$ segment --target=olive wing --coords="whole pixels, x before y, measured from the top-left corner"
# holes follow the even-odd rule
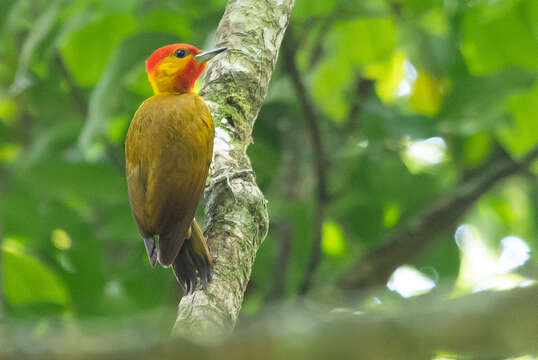
[[[202,194],[212,156],[214,133],[214,128],[208,108],[197,95],[192,94],[155,96],[144,102],[135,115],[129,130],[126,143],[127,178],[131,207],[142,235],[159,235],[159,261],[165,266],[171,264],[177,255],[186,237]]]

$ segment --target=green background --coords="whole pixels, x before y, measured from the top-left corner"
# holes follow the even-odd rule
[[[139,104],[152,93],[144,71],[144,60],[157,46],[180,41],[210,49],[226,1],[76,0],[3,0],[0,4],[0,220],[2,237],[3,314],[9,319],[31,319],[30,327],[41,333],[48,322],[76,323],[80,320],[131,317],[155,311],[174,312],[181,294],[170,269],[151,269],[129,208],[123,171],[123,144],[128,124]],[[538,2],[531,0],[467,1],[297,0],[290,25],[294,41],[284,40],[295,55],[298,68],[319,119],[326,161],[329,199],[322,225],[322,256],[309,297],[314,303],[332,297],[327,290],[365,253],[385,242],[389,233],[405,227],[409,220],[464,181],[481,173],[483,166],[511,157],[518,159],[538,144]],[[258,253],[241,316],[247,318],[274,302],[283,303],[297,296],[312,248],[317,181],[309,125],[289,74],[279,58],[265,103],[256,121],[252,144],[248,149],[259,184],[268,200],[271,223],[269,234]],[[412,279],[403,284],[414,294],[429,290],[416,288],[417,281],[448,289],[447,297],[468,294],[488,280],[493,288],[514,287],[532,275],[498,265],[503,252],[502,239],[514,235],[522,253],[532,254],[525,267],[535,266],[538,231],[537,163],[483,195],[459,221],[466,246],[454,241],[456,226],[448,233],[431,232],[431,244],[407,264]],[[374,290],[378,300],[399,299],[398,293],[383,287]],[[170,318],[163,326],[165,333],[171,324]]]

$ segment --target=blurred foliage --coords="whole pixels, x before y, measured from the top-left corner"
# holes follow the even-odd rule
[[[0,4],[0,179],[4,303],[7,315],[68,314],[76,319],[89,316],[128,316],[155,308],[174,308],[180,295],[171,271],[158,267],[151,270],[129,209],[123,171],[123,141],[130,117],[152,90],[145,78],[143,62],[153,49],[175,40],[209,48],[226,1],[150,0],[3,0]],[[295,45],[297,64],[321,118],[321,129],[329,165],[328,177],[330,198],[322,233],[322,258],[313,291],[321,294],[325,285],[333,283],[360,255],[384,242],[386,233],[402,226],[434,200],[504,152],[517,158],[538,144],[538,41],[538,5],[534,0],[465,1],[297,0],[290,25],[298,40]],[[282,301],[296,296],[305,271],[312,244],[315,181],[314,162],[307,123],[289,77],[279,61],[265,104],[256,122],[253,144],[249,149],[259,184],[269,200],[271,230],[257,257],[244,307],[246,313],[255,313],[268,302],[276,282],[275,272],[284,271]],[[501,257],[506,236],[518,237],[534,255],[538,244],[538,196],[536,190],[537,165],[483,196],[465,218],[467,233],[477,234],[481,255],[465,254],[467,247],[454,241],[454,235],[443,235],[408,268],[436,284],[443,280],[455,286],[454,294],[468,294],[485,277],[502,275],[496,269],[474,276],[472,270],[483,266],[479,256],[494,264]],[[395,293],[379,288],[379,299],[390,299]],[[285,238],[291,239],[287,252],[279,251]],[[286,256],[286,269],[278,267],[280,256]],[[514,276],[516,267],[504,270]],[[535,254],[529,262],[536,265]]]

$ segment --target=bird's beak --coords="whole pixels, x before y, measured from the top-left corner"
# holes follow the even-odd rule
[[[228,49],[225,47],[221,47],[214,49],[210,50],[201,52],[197,54],[192,57],[199,63],[204,63],[208,61],[214,57],[218,54]]]

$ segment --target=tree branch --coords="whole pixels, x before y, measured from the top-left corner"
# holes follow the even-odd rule
[[[337,21],[337,17],[334,14],[333,16],[329,16],[321,20],[321,24],[314,42],[308,63],[308,67],[311,71],[323,58],[324,50],[324,42],[326,38],[329,33],[330,27]],[[311,30],[310,26],[306,26],[303,32],[305,37],[307,36],[307,32]]]
[[[301,174],[302,170],[301,163],[303,150],[302,133],[296,131],[297,125],[291,124],[281,127],[282,155],[282,164],[278,180],[278,189],[279,197],[291,203],[297,200],[299,193],[299,189],[302,182]],[[272,270],[273,282],[272,286],[268,293],[266,300],[270,301],[281,300],[285,293],[289,266],[289,261],[292,255],[292,246],[295,229],[295,224],[289,219],[285,218],[277,219],[274,229],[276,242],[276,255]]]
[[[388,311],[372,311],[365,313],[348,310],[326,314],[321,311],[306,311],[302,308],[294,309],[293,313],[276,314],[270,312],[268,321],[260,321],[261,326],[250,328],[244,333],[238,333],[243,342],[237,341],[232,348],[241,349],[244,342],[248,343],[250,349],[256,349],[256,354],[267,354],[265,359],[331,359],[432,359],[438,351],[450,352],[470,356],[474,359],[495,359],[534,354],[538,351],[536,336],[538,329],[538,317],[535,310],[538,297],[538,286],[501,292],[489,291],[449,300],[441,300],[424,296],[407,300]],[[234,359],[247,359],[248,350],[242,358],[240,351],[234,353]],[[297,340],[292,346],[283,346],[282,341]],[[275,352],[271,350],[283,348],[287,351]],[[297,332],[299,324],[301,331]]]
[[[508,177],[524,170],[532,161],[538,157],[538,146],[517,162],[510,158],[499,161],[494,161],[492,165],[481,173],[458,185],[452,190],[448,196],[428,207],[424,212],[413,219],[406,227],[402,228],[360,259],[340,280],[340,287],[347,289],[362,289],[383,285],[397,267],[404,263],[411,261],[442,234],[455,228],[460,217],[485,193],[498,183]]]
[[[283,47],[283,57],[285,70],[291,78],[296,94],[299,99],[306,122],[307,122],[311,137],[311,143],[315,160],[315,174],[317,182],[316,199],[316,204],[314,212],[312,248],[304,278],[299,289],[299,295],[303,296],[308,292],[311,286],[321,259],[322,227],[329,198],[327,184],[327,161],[325,156],[320,128],[320,120],[315,106],[308,94],[308,93],[300,74],[295,61],[295,40],[291,31],[288,31],[288,38]]]
[[[257,250],[266,236],[268,228],[268,217],[265,198],[256,184],[253,171],[246,150],[251,138],[254,122],[264,101],[271,75],[275,65],[281,42],[288,24],[294,0],[230,0],[217,30],[216,39],[217,46],[225,46],[230,49],[209,65],[206,72],[204,85],[201,94],[210,108],[216,127],[214,155],[205,195],[207,200],[205,211],[207,220],[206,235],[211,252],[214,256],[213,279],[206,291],[199,289],[192,294],[183,297],[180,301],[178,315],[173,331],[175,335],[202,342],[214,342],[231,333],[237,320]]]
[[[285,294],[289,261],[292,253],[292,244],[295,229],[292,222],[287,219],[280,219],[280,221],[276,224],[274,232],[276,235],[276,257],[272,267],[272,273],[273,285],[269,291],[266,300],[270,302],[273,301],[280,301]]]
[[[353,134],[355,130],[358,123],[357,116],[361,113],[365,100],[372,89],[374,88],[375,82],[374,80],[365,78],[358,78],[356,82],[354,95],[351,101],[351,106],[344,124],[345,124],[343,128],[346,134]]]
[[[3,271],[4,267],[3,262],[3,244],[4,242],[3,225],[0,219],[0,320],[1,322],[4,318],[4,276]],[[4,193],[1,184],[0,182],[0,194]]]
[[[439,351],[455,353],[455,358],[498,359],[536,354],[538,350],[536,336],[538,329],[536,306],[538,299],[538,285],[501,292],[489,291],[444,301],[421,296],[408,300],[396,308],[392,307],[390,311],[373,311],[364,314],[351,311],[338,312],[310,311],[303,307],[284,312],[276,312],[272,308],[265,318],[247,328],[239,330],[233,338],[223,344],[211,347],[198,346],[186,341],[172,340],[148,333],[147,328],[153,329],[150,323],[136,319],[102,325],[99,332],[89,330],[92,326],[81,326],[81,331],[67,331],[63,328],[53,328],[38,336],[28,336],[34,328],[23,329],[7,332],[0,350],[0,359],[20,358],[22,354],[41,359],[111,359],[177,359],[179,353],[181,358],[250,360],[307,359],[432,359]]]

